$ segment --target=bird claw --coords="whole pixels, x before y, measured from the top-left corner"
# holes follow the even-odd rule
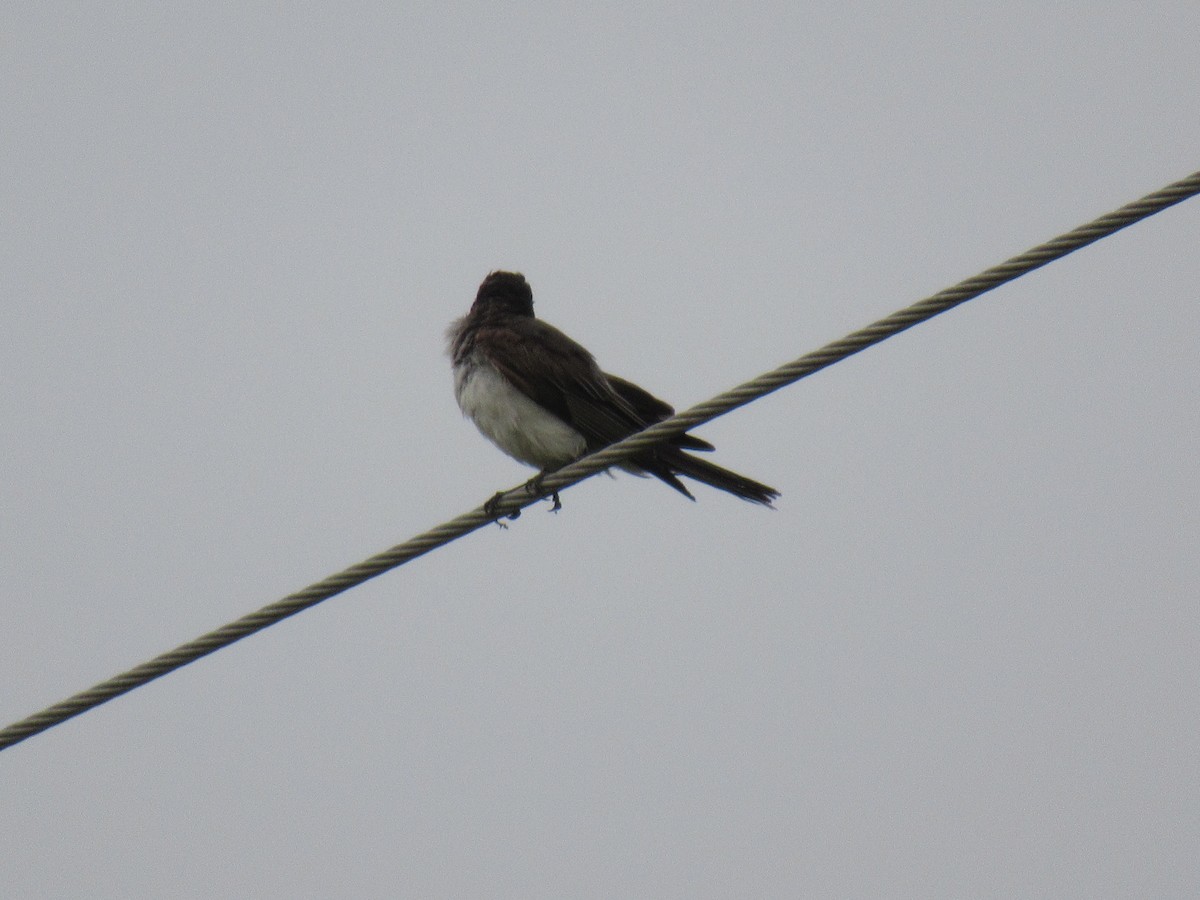
[[[515,520],[519,518],[521,514],[521,509],[516,509],[509,513],[505,514],[498,514],[497,510],[500,500],[506,496],[507,491],[498,491],[494,496],[484,503],[483,508],[486,515],[496,517],[495,522],[503,528],[508,528],[500,519],[505,517],[511,520]]]
[[[499,491],[483,504],[483,511],[497,523],[502,528],[508,528],[501,519],[517,520],[521,514],[520,508],[507,513],[498,512],[500,502],[506,497],[508,491]],[[525,492],[531,496],[541,493],[543,479],[546,472],[541,472],[522,486]],[[550,511],[556,513],[563,508],[557,490],[549,496],[552,504]]]
[[[541,493],[544,477],[547,473],[543,470],[524,484],[524,489],[530,496]],[[562,505],[557,490],[551,494],[552,506],[549,511],[555,513],[562,509]]]

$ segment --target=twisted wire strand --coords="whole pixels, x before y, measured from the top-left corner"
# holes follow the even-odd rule
[[[1200,171],[991,268],[769,372],[545,476],[534,491],[523,485],[509,490],[486,504],[257,610],[0,730],[0,751],[22,741],[418,557],[610,467],[658,442],[679,434],[788,385],[1037,268],[1200,193]]]

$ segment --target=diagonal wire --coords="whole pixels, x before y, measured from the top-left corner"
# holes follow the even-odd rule
[[[81,692],[0,730],[0,750],[7,748],[381,574],[599,472],[656,443],[690,429],[792,383],[1048,263],[1200,193],[1200,171],[1051,240],[754,379],[545,476],[536,493],[519,486],[497,496],[494,501],[459,516],[409,540]]]

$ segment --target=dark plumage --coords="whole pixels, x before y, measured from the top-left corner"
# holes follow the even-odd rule
[[[453,323],[448,333],[458,404],[488,438],[512,457],[547,472],[630,435],[675,413],[672,407],[631,382],[602,372],[589,352],[566,335],[534,316],[531,289],[521,273],[493,272],[482,282],[469,314]],[[651,474],[693,500],[692,495],[676,476],[681,475],[770,507],[778,491],[684,451],[712,451],[713,445],[686,433],[631,458],[624,467],[638,474]]]

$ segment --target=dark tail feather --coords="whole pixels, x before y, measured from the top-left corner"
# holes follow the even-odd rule
[[[658,465],[641,464],[644,469],[688,497],[694,499],[689,491],[674,475],[679,474],[735,495],[745,500],[773,508],[772,501],[780,496],[777,490],[700,458],[678,451],[667,453],[661,453],[655,461]]]

